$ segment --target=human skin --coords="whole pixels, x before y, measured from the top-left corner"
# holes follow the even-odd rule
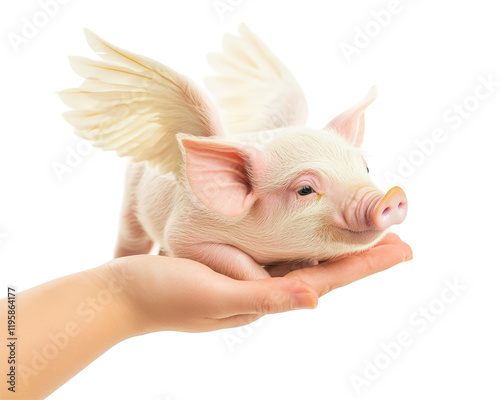
[[[351,255],[311,267],[290,271],[277,266],[267,278],[251,281],[236,280],[218,273],[206,266],[195,261],[148,255],[125,257],[112,260],[101,266],[57,279],[16,294],[16,335],[18,339],[16,349],[16,381],[15,394],[2,387],[2,399],[43,399],[63,384],[114,345],[128,338],[157,331],[205,332],[248,324],[267,314],[316,307],[318,298],[332,290],[385,269],[412,258],[412,249],[391,232],[374,247],[361,254]],[[5,377],[9,369],[7,347],[1,346],[0,374]],[[0,321],[7,321],[7,298],[0,300]],[[34,362],[34,354],[45,354],[45,363]]]

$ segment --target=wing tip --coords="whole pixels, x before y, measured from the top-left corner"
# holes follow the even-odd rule
[[[89,59],[85,57],[74,55],[69,55],[68,58],[69,64],[71,68],[76,74],[85,78],[79,71],[81,70],[81,66],[87,64],[89,61]]]
[[[370,103],[374,101],[377,98],[378,94],[378,86],[376,85],[372,85],[367,94],[365,97]]]
[[[69,124],[74,127],[74,110],[69,110],[71,111],[66,111],[62,113],[62,116],[65,121]]]
[[[240,34],[244,34],[251,31],[248,26],[248,25],[243,22],[241,22],[238,27],[238,31]]]
[[[87,28],[83,28],[84,35],[89,46],[97,55],[100,55],[107,52],[106,48],[112,48],[113,46],[108,42],[103,39],[93,31]]]
[[[89,45],[92,47],[92,43],[98,41],[102,42],[103,40],[95,33],[91,30],[85,27],[84,26],[83,30],[85,37]]]

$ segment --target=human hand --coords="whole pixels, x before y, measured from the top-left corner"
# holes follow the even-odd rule
[[[123,324],[131,324],[131,335],[138,335],[158,331],[170,330],[190,332],[203,332],[244,325],[252,322],[266,314],[275,313],[304,308],[315,308],[318,300],[315,290],[308,284],[297,279],[281,278],[273,278],[250,281],[236,280],[216,272],[205,265],[192,260],[151,255],[139,255],[114,259],[106,264],[108,279],[118,281],[117,286],[122,287],[121,299],[122,309],[127,310],[123,320]]]
[[[319,298],[332,290],[333,290],[351,283],[358,280],[387,269],[405,261],[410,261],[413,257],[412,249],[409,245],[401,240],[397,234],[389,233],[373,247],[363,252],[344,256],[333,260],[324,262],[315,266],[293,270],[289,268],[274,267],[270,272],[272,276],[284,276],[288,278],[298,279],[308,283],[315,289]]]
[[[332,290],[410,259],[412,255],[411,248],[396,235],[390,233],[374,247],[361,254],[351,255],[315,266],[293,271],[274,271],[275,275],[281,272],[283,276],[252,281],[236,280],[215,272],[206,266],[195,261],[148,255],[126,257],[113,260],[107,264],[107,269],[124,285],[124,301],[130,311],[128,315],[128,322],[136,326],[134,334],[138,335],[161,330],[172,330],[192,332],[208,331],[244,325],[252,322],[266,314],[283,312],[295,309],[316,307],[318,298]]]

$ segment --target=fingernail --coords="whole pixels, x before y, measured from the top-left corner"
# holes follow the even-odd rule
[[[413,256],[409,256],[408,258],[405,258],[404,262],[407,262],[413,259]]]
[[[316,300],[312,294],[308,292],[300,292],[292,295],[292,308],[293,310],[304,309],[312,309],[316,308],[317,302],[316,304]]]

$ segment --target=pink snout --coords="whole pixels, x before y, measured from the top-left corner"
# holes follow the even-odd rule
[[[402,223],[406,216],[408,208],[408,203],[407,198],[404,192],[401,188],[396,186],[389,190],[378,204],[374,210],[372,218],[375,225],[378,229],[385,229],[393,225]]]

